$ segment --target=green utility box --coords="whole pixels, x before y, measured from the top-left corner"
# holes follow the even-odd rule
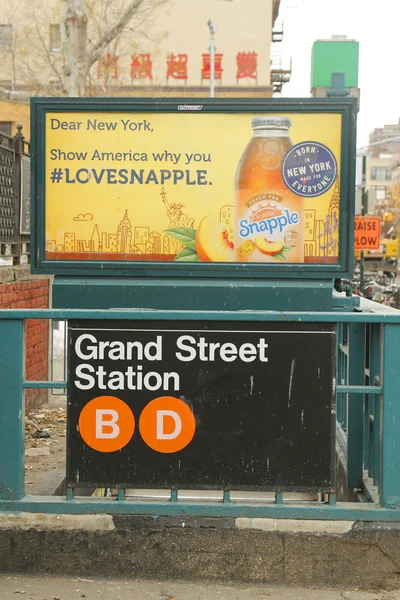
[[[332,40],[318,40],[314,42],[312,49],[311,76],[311,89],[320,87],[331,88],[331,72],[343,72],[345,75],[345,88],[358,88],[359,41],[349,40],[344,36],[333,36]]]

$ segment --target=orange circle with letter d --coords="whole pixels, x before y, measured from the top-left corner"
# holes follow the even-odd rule
[[[185,402],[174,397],[166,396],[157,398],[150,402],[143,410],[140,416],[139,423],[139,427],[140,433],[145,443],[154,450],[161,453],[172,453],[177,452],[185,448],[192,440],[194,436],[196,428],[196,423],[195,418],[191,410]]]
[[[127,404],[118,398],[113,396],[101,396],[93,399],[85,405],[80,414],[78,423],[80,435],[86,444],[93,449],[99,452],[114,452],[119,450],[126,446],[131,439],[135,429],[135,421],[133,413]]]

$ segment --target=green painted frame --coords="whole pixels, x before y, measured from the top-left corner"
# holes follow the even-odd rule
[[[184,98],[166,99],[102,98],[38,98],[31,98],[31,244],[32,272],[75,276],[79,275],[124,276],[182,277],[221,278],[302,278],[322,279],[349,277],[353,273],[354,261],[353,253],[356,135],[356,102],[355,98],[255,99],[190,99]],[[339,259],[337,264],[299,264],[293,265],[222,263],[186,264],[143,261],[134,263],[121,261],[75,261],[49,260],[45,257],[45,112],[153,112],[176,113],[181,105],[202,105],[201,113],[266,113],[276,111],[298,113],[340,113],[342,117],[340,204],[339,229]]]

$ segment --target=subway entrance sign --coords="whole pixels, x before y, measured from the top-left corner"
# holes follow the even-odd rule
[[[357,216],[355,219],[355,233],[354,250],[375,250],[380,249],[381,223],[381,218],[368,216],[364,217]]]
[[[335,326],[331,324],[295,324],[228,321],[223,322],[123,321],[70,321],[68,333],[68,379],[67,486],[72,487],[131,487],[193,489],[308,490],[331,491],[333,483],[335,396]]]

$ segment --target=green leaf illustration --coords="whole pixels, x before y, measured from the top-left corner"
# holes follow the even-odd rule
[[[176,228],[168,229],[164,230],[164,233],[169,235],[173,237],[183,244],[187,247],[195,251],[195,244],[196,230],[190,228],[186,228],[182,227],[183,228]]]
[[[285,253],[290,250],[291,250],[291,247],[289,246],[284,246],[280,253],[275,255],[274,256],[274,257],[279,259],[280,260],[286,260],[286,255]]]
[[[200,260],[198,256],[196,251],[188,247],[186,247],[180,251],[176,256],[174,260],[174,261],[187,262],[200,262]]]

